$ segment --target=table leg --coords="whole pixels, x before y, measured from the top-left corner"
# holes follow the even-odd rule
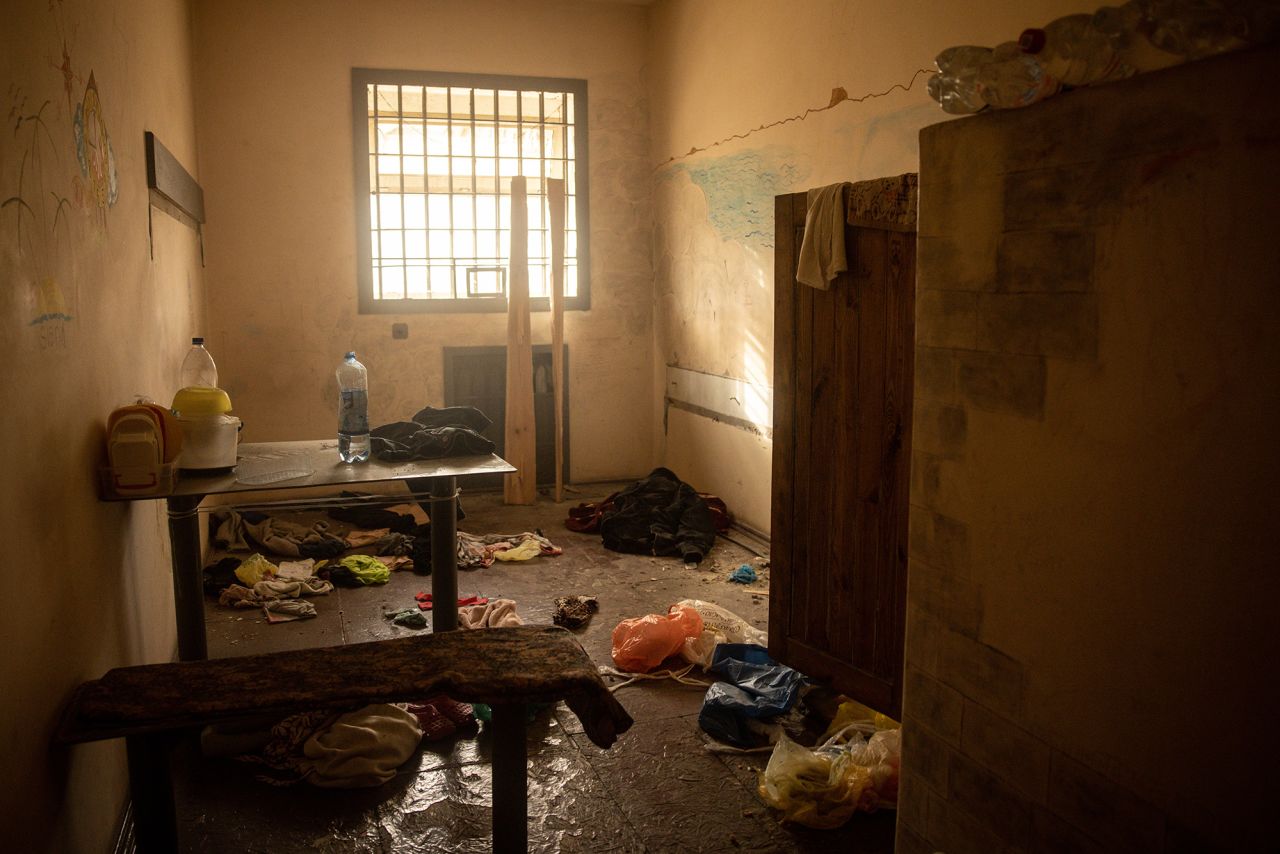
[[[207,659],[207,655],[202,576],[202,558],[200,546],[198,507],[204,496],[193,495],[168,497],[169,526],[179,654],[179,660],[186,661]]]
[[[178,848],[177,822],[170,766],[173,739],[165,734],[131,735],[126,738],[126,746],[137,849],[140,854],[176,852]]]
[[[432,572],[432,595],[434,604],[432,622],[434,632],[449,631],[457,628],[457,590],[456,477],[432,478],[430,504]]]
[[[527,787],[526,706],[520,703],[492,705],[492,719],[494,730],[492,761],[493,821],[493,851],[497,854],[527,851],[528,812],[527,805]]]

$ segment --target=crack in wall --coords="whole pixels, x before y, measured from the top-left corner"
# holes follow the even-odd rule
[[[703,146],[693,146],[686,153],[672,157],[655,167],[655,171],[662,169],[670,164],[735,140],[743,140],[756,133],[793,122],[805,120],[812,114],[828,111],[844,103],[861,103],[869,100],[886,96],[900,88],[905,92],[910,91],[922,74],[926,75],[935,73],[934,69],[917,69],[907,83],[896,83],[883,91],[867,93],[857,97],[851,97],[843,86],[833,88],[829,102],[826,106],[807,109],[801,113],[771,122],[765,123],[741,133],[736,133]]]

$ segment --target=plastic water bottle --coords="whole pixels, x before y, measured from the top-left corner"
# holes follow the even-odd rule
[[[994,108],[1003,109],[1022,107],[1041,101],[1056,94],[1061,88],[1061,83],[1046,73],[1031,55],[1024,53],[1017,42],[1006,42],[993,49],[991,61],[980,68],[977,78],[978,91],[984,101]]]
[[[218,377],[216,365],[210,353],[204,348],[204,337],[193,337],[192,344],[181,366],[181,387],[197,387],[218,388]]]
[[[1077,87],[1130,76],[1136,72],[1123,62],[1108,36],[1093,27],[1093,15],[1077,14],[1056,19],[1042,28],[1032,28],[1024,30],[1018,42],[1024,52],[1033,56],[1045,74],[1068,86]]]
[[[930,78],[927,85],[929,95],[940,104],[945,112],[959,115],[976,113],[988,106],[978,93],[977,78],[980,67],[991,61],[992,53],[990,48],[975,46],[956,46],[945,50],[934,60],[940,72]]]
[[[1146,0],[1147,13],[1152,22],[1151,41],[1157,48],[1193,59],[1202,58],[1245,46],[1248,27],[1247,21],[1231,9],[1229,4],[1213,0]]]
[[[340,391],[339,410],[338,443],[339,456],[344,463],[357,463],[366,461],[370,457],[371,445],[368,421],[367,370],[356,358],[353,351],[347,353],[343,362],[336,371]]]
[[[1093,14],[1092,25],[1094,29],[1108,39],[1123,64],[1139,73],[1153,71],[1177,65],[1186,61],[1186,57],[1162,50],[1151,43],[1150,38],[1152,23],[1147,14],[1146,0],[1131,0],[1123,5],[1101,7]]]

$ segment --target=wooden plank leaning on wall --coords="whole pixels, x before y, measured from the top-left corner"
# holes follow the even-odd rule
[[[536,503],[536,439],[533,394],[531,327],[528,278],[528,215],[526,181],[525,177],[512,177],[511,182],[511,221],[508,328],[506,377],[506,401],[504,458],[517,469],[504,477],[504,499],[506,504],[529,505]]]

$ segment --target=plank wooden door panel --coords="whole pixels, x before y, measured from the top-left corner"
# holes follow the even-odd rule
[[[914,342],[913,338],[915,234],[847,225],[846,240],[850,268],[824,292],[796,282],[795,273],[807,206],[806,193],[776,197],[775,280],[774,446],[769,641],[772,656],[879,710],[900,716],[905,618],[909,461]]]

